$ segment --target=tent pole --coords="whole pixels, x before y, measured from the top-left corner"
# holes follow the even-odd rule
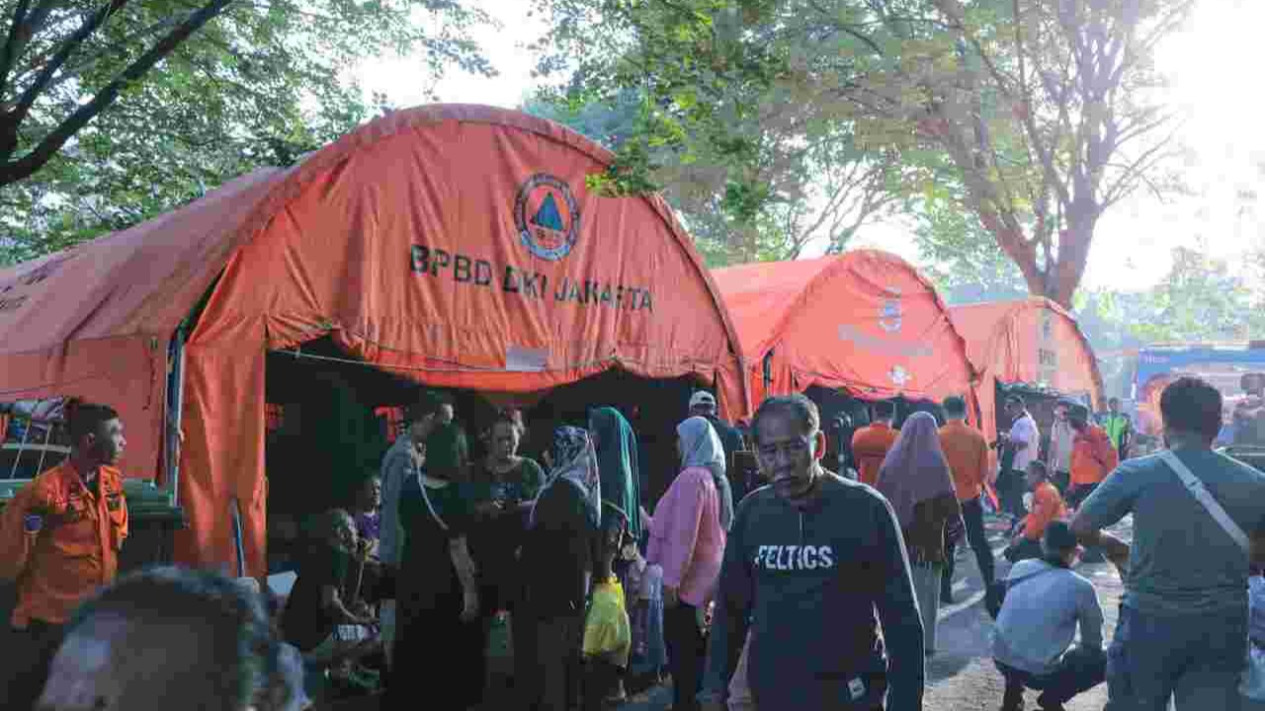
[[[177,329],[172,344],[171,360],[172,364],[172,373],[169,388],[166,440],[165,444],[164,483],[171,505],[176,506],[178,502],[179,482],[180,428],[181,430],[183,407],[186,324],[182,323]]]
[[[8,479],[15,479],[21,456],[24,451],[30,430],[33,424],[33,418],[28,417],[26,426],[23,432],[23,436]]]
[[[235,550],[237,562],[237,578],[245,578],[244,550],[242,529],[240,508],[238,499],[235,496],[232,500],[232,525]]]
[[[43,471],[43,466],[47,452],[47,448],[50,441],[53,428],[53,424],[50,422],[46,430],[46,434],[45,438],[36,470],[37,475]]]

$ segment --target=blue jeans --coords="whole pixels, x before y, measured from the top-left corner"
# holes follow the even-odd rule
[[[1198,711],[1216,709],[1236,711],[1241,707],[1237,686],[1246,662],[1247,646],[1247,609],[1235,614],[1162,616],[1141,612],[1122,605],[1115,635],[1108,652],[1107,670],[1109,699],[1105,711],[1165,711],[1170,697],[1175,697],[1177,711]]]
[[[1024,687],[1043,690],[1037,702],[1042,706],[1064,704],[1075,696],[1096,686],[1104,681],[1106,670],[1106,660],[1101,651],[1073,648],[1064,655],[1057,669],[1047,674],[1037,675],[1010,667],[1000,662],[995,664],[1004,677],[1006,684],[1004,708],[1021,705],[1022,695]]]

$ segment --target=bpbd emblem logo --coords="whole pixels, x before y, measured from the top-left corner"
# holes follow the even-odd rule
[[[878,324],[886,333],[895,333],[900,331],[903,323],[903,312],[901,302],[902,291],[898,288],[889,287],[884,289],[878,317]]]
[[[568,184],[550,174],[538,173],[529,178],[519,189],[514,208],[516,226],[521,242],[535,256],[551,261],[557,261],[567,256],[575,245],[579,234],[581,218],[578,204]]]

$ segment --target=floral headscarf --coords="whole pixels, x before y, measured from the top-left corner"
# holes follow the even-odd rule
[[[601,513],[601,496],[599,472],[596,453],[587,431],[583,429],[564,425],[555,430],[551,454],[553,465],[547,476],[546,483],[537,499],[560,479],[565,479],[580,490],[586,506],[586,512],[591,523],[595,528],[600,525]],[[534,506],[528,526],[535,526]]]

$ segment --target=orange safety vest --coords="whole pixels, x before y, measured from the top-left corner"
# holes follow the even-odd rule
[[[0,516],[0,577],[17,581],[18,600],[11,619],[13,627],[23,629],[32,619],[54,624],[64,624],[81,601],[100,587],[114,581],[118,566],[118,552],[128,534],[128,514],[121,473],[116,468],[101,466],[98,473],[97,493],[85,486],[77,470],[68,461],[41,474],[17,493]]]

